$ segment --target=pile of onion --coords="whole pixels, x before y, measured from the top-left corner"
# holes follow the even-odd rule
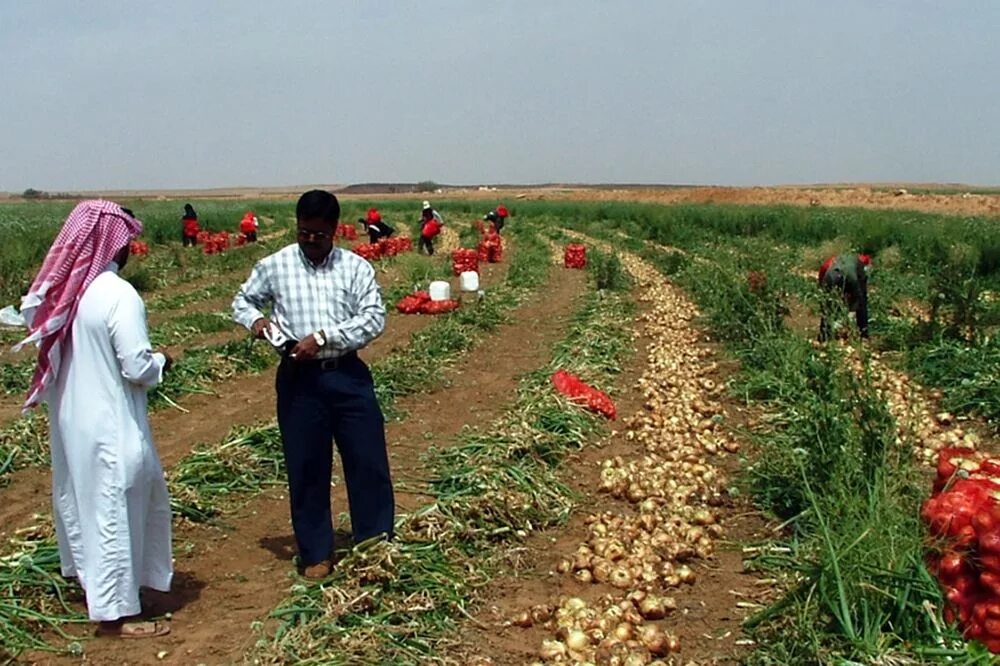
[[[718,370],[704,336],[692,323],[698,309],[648,264],[628,254],[621,259],[639,287],[635,291],[650,305],[639,319],[649,342],[647,367],[638,382],[644,409],[623,420],[624,432],[613,434],[629,444],[630,453],[600,462],[600,491],[623,501],[613,510],[586,516],[587,538],[557,564],[558,572],[599,588],[604,594],[589,604],[578,598],[561,599],[558,606],[535,606],[510,619],[516,627],[542,626],[553,632],[538,651],[542,662],[578,662],[608,664],[648,664],[679,650],[678,639],[657,623],[667,621],[676,604],[669,590],[696,582],[695,561],[713,556],[714,541],[721,536],[720,507],[726,503],[726,477],[717,465],[725,454],[739,451],[739,445],[726,429],[724,409],[719,400],[725,388],[714,378]]]

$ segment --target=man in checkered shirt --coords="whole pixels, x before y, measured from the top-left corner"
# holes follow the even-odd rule
[[[373,267],[360,256],[332,246],[341,209],[335,195],[319,189],[302,194],[296,206],[297,242],[259,261],[233,301],[234,318],[256,337],[268,339],[283,352],[276,379],[278,420],[288,475],[292,522],[305,578],[321,579],[332,573],[333,533],[330,496],[333,439],[339,449],[348,496],[353,535],[356,542],[379,536],[391,537],[394,528],[394,498],[387,457],[383,416],[375,396],[371,373],[356,352],[383,332],[386,315]],[[271,308],[269,317],[262,311]]]

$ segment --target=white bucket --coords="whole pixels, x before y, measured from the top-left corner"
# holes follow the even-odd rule
[[[479,274],[475,271],[465,271],[460,274],[460,287],[463,292],[475,292],[479,290]]]
[[[429,286],[429,294],[432,301],[441,301],[450,299],[450,283],[446,281],[432,281]]]

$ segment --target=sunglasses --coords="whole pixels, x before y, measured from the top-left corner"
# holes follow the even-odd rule
[[[304,240],[311,240],[315,239],[320,241],[328,239],[332,236],[332,232],[314,231],[302,229],[298,229],[297,234],[298,238]]]

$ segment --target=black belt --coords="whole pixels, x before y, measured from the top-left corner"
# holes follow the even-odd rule
[[[316,359],[297,361],[295,359],[287,358],[286,362],[296,366],[300,366],[304,368],[317,368],[323,371],[335,370],[345,364],[357,360],[357,353],[353,351],[338,357],[321,359]]]

